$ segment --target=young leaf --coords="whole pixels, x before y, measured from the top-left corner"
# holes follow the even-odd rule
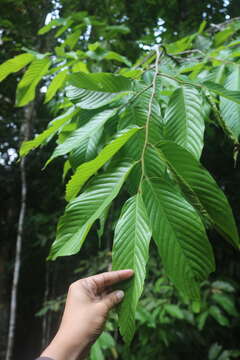
[[[9,74],[17,72],[27,65],[35,58],[34,55],[27,53],[23,53],[25,54],[18,55],[13,58],[9,60],[8,60],[0,65],[0,81],[3,81]]]
[[[240,91],[236,91],[227,89],[219,84],[209,81],[204,81],[202,84],[210,91],[216,93],[216,94],[232,101],[236,103],[240,104]]]
[[[71,255],[77,253],[80,249],[92,225],[101,215],[104,210],[112,201],[116,197],[120,190],[133,165],[128,162],[121,162],[119,165],[105,173],[95,177],[88,189],[83,193],[67,205],[64,215],[60,218],[57,229],[57,235],[50,252],[49,258],[53,260],[60,256]]]
[[[233,134],[237,141],[240,134],[240,104],[238,104],[230,100],[229,100],[222,97],[220,99],[220,109],[222,117],[227,126]],[[226,81],[226,88],[230,90],[239,91],[240,94],[240,65],[236,65],[233,71],[228,77]]]
[[[204,227],[196,211],[171,184],[161,180],[149,179],[143,182],[143,197],[153,234],[153,237],[158,247],[163,264],[168,275],[179,291],[183,293],[185,297],[195,300],[199,300],[199,283],[208,276],[210,272],[214,271],[214,258],[211,246],[207,238]]]
[[[65,21],[65,19],[61,18],[57,19],[54,19],[48,23],[48,24],[44,26],[38,31],[38,35],[42,35],[48,32],[52,29],[57,27],[63,25]]]
[[[130,67],[132,65],[131,63],[126,57],[119,54],[113,51],[109,51],[104,55],[104,59],[110,60],[114,60],[119,62],[124,63],[128,66]]]
[[[30,65],[19,83],[17,87],[16,98],[16,106],[21,107],[26,105],[35,98],[35,91],[36,87],[43,77],[48,71],[48,69],[51,63],[49,59],[48,58],[44,58],[42,59],[38,59],[33,61]]]
[[[99,130],[105,123],[108,119],[115,115],[116,111],[116,109],[112,109],[114,110],[106,110],[97,114],[93,116],[91,120],[81,127],[73,132],[65,141],[57,146],[52,155],[50,159],[47,161],[46,166],[55,158],[61,155],[67,154],[68,153],[79,146],[80,146],[84,139],[88,138],[89,137],[95,133],[99,131]]]
[[[66,78],[68,70],[65,70],[61,71],[54,77],[49,86],[45,97],[45,103],[49,102],[54,96],[56,93],[62,86]]]
[[[118,314],[119,318],[120,331],[124,339],[128,343],[130,343],[134,334],[135,326],[135,314],[138,302],[142,292],[146,273],[145,269],[148,258],[148,251],[151,234],[148,224],[147,216],[145,207],[140,192],[126,202],[123,208],[115,230],[113,250],[113,270],[128,269],[130,268],[134,270],[134,276],[130,281],[129,285],[125,291],[125,295],[123,300],[119,306]]]
[[[26,156],[31,150],[36,148],[39,146],[46,140],[50,137],[54,135],[61,127],[63,125],[70,121],[73,117],[80,110],[73,107],[71,107],[67,112],[59,116],[51,122],[50,127],[48,128],[43,132],[37,136],[32,140],[24,142],[22,144],[20,148],[20,156]]]
[[[235,247],[239,248],[240,243],[238,233],[231,209],[227,199],[210,174],[202,166],[187,150],[172,142],[163,141],[159,145],[159,156],[166,164],[175,176],[178,183],[191,203],[199,210],[201,214],[207,217],[215,228]]]
[[[175,142],[190,151],[196,158],[200,158],[203,146],[204,122],[201,97],[198,91],[193,87],[178,87],[173,93],[170,99],[164,118],[166,138]]]
[[[103,166],[122,146],[140,129],[136,127],[132,127],[119,132],[113,140],[104,148],[102,150],[96,158],[79,166],[74,174],[69,181],[66,187],[66,200],[69,201],[73,199],[77,195],[81,188],[87,180]]]

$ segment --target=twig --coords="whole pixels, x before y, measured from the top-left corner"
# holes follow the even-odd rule
[[[147,115],[147,119],[145,127],[145,139],[143,147],[142,155],[141,156],[142,172],[140,180],[140,184],[139,187],[141,187],[142,181],[145,173],[144,162],[144,157],[146,149],[148,143],[149,131],[149,126],[152,112],[152,108],[154,97],[156,93],[156,86],[157,78],[159,71],[158,67],[161,56],[164,54],[164,49],[160,54],[159,47],[157,47],[156,51],[155,70],[155,71],[152,83],[152,91],[149,103],[148,111]]]

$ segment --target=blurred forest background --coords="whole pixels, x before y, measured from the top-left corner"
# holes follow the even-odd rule
[[[144,292],[137,314],[137,330],[130,351],[125,347],[114,327],[116,317],[112,316],[99,346],[91,355],[91,359],[197,359],[240,359],[240,324],[239,320],[240,306],[239,294],[240,274],[240,255],[213,232],[210,235],[216,256],[217,270],[202,286],[203,303],[200,313],[195,313],[177,297],[176,292],[165,276],[153,245],[151,249],[151,258]],[[63,211],[64,205],[62,172],[63,160],[59,159],[42,172],[42,167],[53,151],[51,141],[47,146],[32,153],[26,159],[27,206],[23,232],[22,264],[20,274],[14,359],[32,360],[48,342],[56,330],[64,301],[66,290],[71,282],[81,277],[107,270],[111,262],[111,254],[113,230],[122,200],[116,200],[103,235],[99,242],[99,224],[90,233],[91,240],[86,243],[79,254],[69,257],[60,258],[53,262],[45,262],[50,246],[54,239],[57,219]],[[202,21],[206,20],[209,27],[213,28],[240,15],[240,0],[167,0],[120,0],[1,0],[0,29],[0,63],[22,52],[23,48],[34,49],[39,52],[47,52],[57,45],[58,38],[50,32],[41,37],[37,33],[40,28],[55,18],[70,17],[75,13],[85,11],[85,16],[103,22],[105,27],[118,25],[110,36],[105,38],[105,47],[118,52],[134,63],[141,53],[150,49],[153,44],[163,41],[170,42],[197,31]],[[21,141],[23,119],[27,116],[26,109],[14,107],[16,86],[20,74],[14,74],[0,84],[0,199],[1,229],[0,252],[0,359],[4,359],[7,340],[10,301],[18,218],[21,204],[21,178],[17,154]],[[201,161],[224,190],[231,204],[238,224],[240,219],[239,188],[240,177],[239,164],[235,168],[232,156],[232,145],[217,127],[208,127],[204,137],[212,142],[206,141]],[[44,90],[39,92],[37,97],[31,105],[31,121],[30,138],[44,130],[54,113],[54,103],[43,104]],[[99,33],[92,31],[81,43],[82,51],[92,51],[89,61],[95,63],[101,60],[101,48],[98,53],[87,46],[99,40]],[[101,65],[104,71],[111,71],[111,64],[106,61]]]

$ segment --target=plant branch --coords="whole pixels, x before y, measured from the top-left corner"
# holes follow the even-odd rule
[[[141,176],[140,183],[139,187],[141,187],[142,181],[144,177],[145,172],[144,163],[144,159],[146,148],[148,143],[149,133],[149,128],[152,112],[152,108],[154,97],[156,93],[156,86],[157,78],[159,71],[158,66],[159,68],[159,62],[161,57],[164,53],[164,49],[160,54],[159,47],[157,47],[156,51],[155,70],[155,71],[152,83],[152,91],[149,103],[148,111],[147,115],[147,119],[145,127],[145,139],[143,147],[142,155],[141,156],[142,172]]]

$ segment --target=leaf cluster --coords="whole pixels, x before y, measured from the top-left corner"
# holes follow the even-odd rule
[[[193,301],[196,306],[200,300],[199,286],[215,268],[214,254],[206,232],[207,227],[215,228],[234,248],[239,248],[239,237],[230,205],[222,190],[208,171],[202,166],[200,159],[204,142],[204,132],[206,121],[220,127],[233,143],[235,160],[239,148],[240,120],[240,53],[239,22],[233,22],[213,35],[204,30],[206,23],[201,24],[198,32],[169,44],[164,44],[139,59],[133,65],[124,57],[108,49],[103,51],[104,43],[85,44],[89,25],[102,28],[100,23],[81,12],[71,18],[54,20],[38,32],[42,34],[56,27],[56,37],[63,35],[63,41],[52,53],[42,54],[32,52],[19,55],[0,65],[0,80],[28,66],[17,86],[16,105],[22,107],[34,99],[37,88],[41,81],[48,86],[44,102],[53,101],[59,114],[49,125],[45,131],[21,146],[20,155],[25,156],[33,149],[48,142],[57,135],[56,147],[45,166],[60,156],[65,158],[64,175],[67,180],[65,197],[68,202],[64,215],[59,219],[56,238],[52,246],[49,259],[75,254],[81,249],[91,227],[99,218],[104,223],[109,207],[124,187],[128,195],[115,229],[113,248],[113,270],[132,268],[136,274],[125,289],[125,297],[118,310],[120,331],[127,344],[131,341],[134,334],[135,315],[139,299],[143,290],[150,240],[155,242],[165,271],[183,298]],[[105,59],[124,64],[123,68],[114,64],[114,72],[104,71]],[[123,28],[115,28],[104,30],[122,32]],[[175,310],[168,306],[168,313]]]

